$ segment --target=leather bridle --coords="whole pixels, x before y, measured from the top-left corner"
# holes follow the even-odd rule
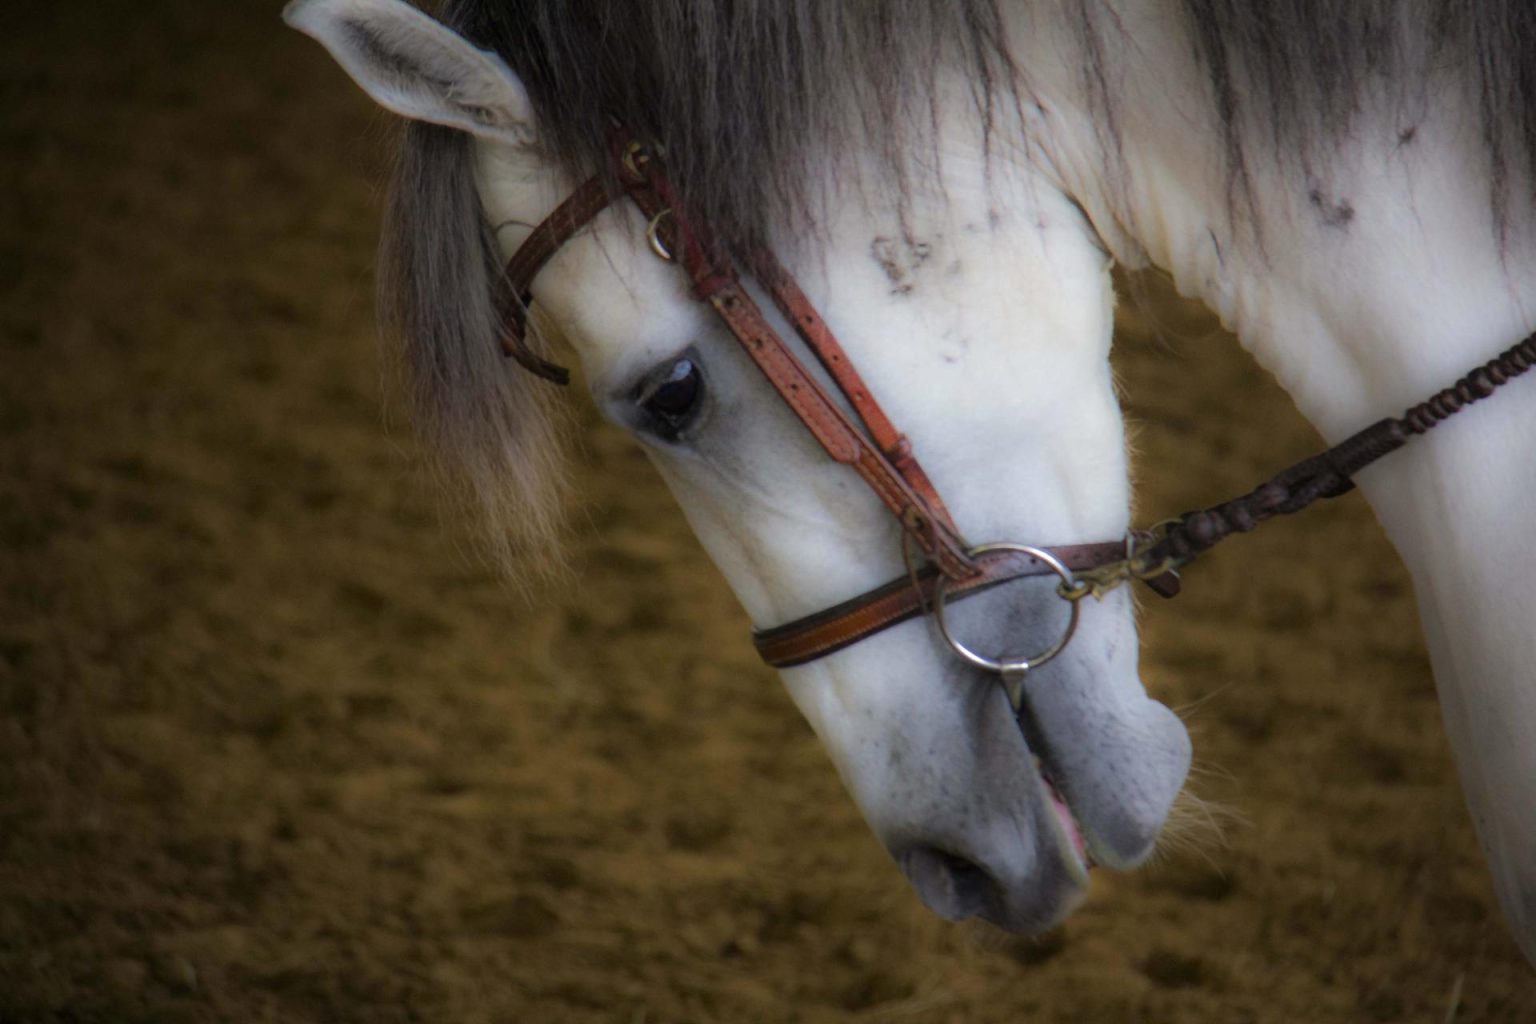
[[[786,624],[754,631],[754,642],[761,657],[776,668],[800,665],[832,653],[936,606],[1021,577],[1054,575],[1071,584],[1079,572],[1111,564],[1128,553],[1125,540],[1044,548],[1022,545],[976,547],[967,543],[903,434],[894,427],[809,299],[771,254],[760,249],[750,254],[750,269],[765,293],[815,358],[853,413],[849,415],[793,352],[743,286],[734,264],[705,226],[690,220],[654,154],[636,143],[622,140],[615,149],[616,194],[602,174],[582,184],[533,231],[508,262],[499,299],[505,353],[535,374],[559,384],[568,383],[569,373],[531,352],[526,344],[527,312],[534,277],[564,243],[622,194],[632,199],[648,220],[647,234],[654,252],[684,269],[696,298],[709,304],[782,399],[832,459],[855,470],[901,525],[905,555],[914,547],[927,561],[893,581],[835,606]],[[1007,661],[1015,673],[1040,664],[1066,644],[1066,636],[1043,656]],[[1176,589],[1176,577],[1167,573],[1163,589]]]
[[[1016,711],[1020,708],[1022,674],[1060,653],[1076,629],[1080,600],[1137,578],[1165,597],[1179,592],[1177,569],[1226,536],[1351,489],[1353,473],[1536,364],[1536,333],[1401,417],[1382,421],[1329,450],[1282,472],[1247,495],[1119,540],[1048,547],[1004,543],[973,546],[965,540],[904,436],[894,427],[815,308],[771,253],[759,248],[745,256],[746,267],[819,364],[853,413],[852,417],[796,356],[743,286],[734,261],[704,225],[690,219],[654,152],[622,136],[615,141],[612,171],[584,182],[534,230],[507,263],[498,298],[504,353],[541,378],[565,385],[570,373],[529,350],[526,337],[533,279],[560,247],[616,200],[627,195],[647,218],[647,236],[654,253],[684,269],[696,298],[709,304],[782,399],[833,460],[855,470],[901,525],[908,572],[884,585],[796,621],[754,632],[754,645],[767,664],[783,668],[813,661],[931,610],[949,646],[970,663],[1000,674]],[[1050,648],[1029,657],[988,658],[953,639],[943,612],[947,603],[1014,579],[1059,576],[1057,592],[1070,603],[1070,619],[1062,637]],[[919,567],[910,554],[914,547],[927,560]]]

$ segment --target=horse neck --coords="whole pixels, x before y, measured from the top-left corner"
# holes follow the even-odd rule
[[[1113,98],[1115,144],[1094,128],[1105,112],[1081,81],[1082,52],[1028,64],[1047,96],[1035,112],[1060,184],[1082,204],[1113,251],[1126,263],[1152,262],[1170,273],[1181,291],[1208,303],[1330,443],[1421,400],[1536,329],[1536,233],[1515,214],[1502,235],[1493,215],[1481,122],[1452,89],[1423,88],[1416,103],[1368,103],[1342,141],[1319,146],[1312,162],[1280,153],[1271,139],[1249,147],[1246,188],[1233,174],[1213,118],[1202,73],[1186,59],[1191,47],[1165,19],[1125,25],[1139,49],[1101,70]],[[1499,897],[1528,956],[1536,955],[1536,743],[1536,535],[1528,528],[1536,489],[1536,377],[1533,372],[1357,476],[1361,488],[1412,572],[1446,722],[1479,835],[1489,856]]]

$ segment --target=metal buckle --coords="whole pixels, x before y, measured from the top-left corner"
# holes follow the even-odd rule
[[[1080,602],[1068,601],[1069,620],[1063,635],[1052,645],[1038,654],[1025,658],[1010,657],[990,658],[976,652],[959,641],[951,634],[945,614],[947,593],[954,581],[942,575],[936,585],[933,598],[934,617],[943,638],[961,658],[975,666],[998,674],[1011,704],[1016,712],[1021,710],[1023,698],[1022,682],[1027,672],[1047,662],[1062,652],[1075,634],[1080,614]],[[1044,564],[1060,577],[1064,585],[1073,583],[1073,575],[1065,565],[1047,551],[1027,545],[1000,542],[980,545],[969,549],[966,553],[973,557],[993,552],[1017,552],[1033,557]]]
[[[637,141],[630,141],[625,145],[620,157],[620,169],[634,184],[643,183],[648,179],[641,165],[649,161],[650,155],[645,146]]]
[[[1133,580],[1152,580],[1179,568],[1182,563],[1171,556],[1165,556],[1156,562],[1149,562],[1146,555],[1165,538],[1170,527],[1178,523],[1178,518],[1159,522],[1147,530],[1131,530],[1126,537],[1126,555],[1124,559],[1082,571],[1063,580],[1056,589],[1060,597],[1074,604],[1089,596],[1099,600],[1121,584]]]
[[[660,236],[660,228],[663,220],[672,215],[671,207],[665,207],[659,211],[649,220],[646,230],[646,236],[649,246],[655,255],[667,262],[675,262],[675,256],[665,243]]]

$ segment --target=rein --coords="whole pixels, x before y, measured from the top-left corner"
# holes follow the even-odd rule
[[[1353,490],[1352,475],[1536,365],[1536,332],[1397,419],[1385,419],[1327,450],[1284,470],[1249,493],[1113,541],[1046,547],[1007,543],[971,545],[964,539],[903,434],[890,422],[818,312],[771,253],[759,249],[746,256],[746,266],[853,411],[853,419],[799,360],[742,285],[735,264],[705,226],[689,220],[656,155],[622,136],[615,142],[613,169],[620,190],[615,194],[602,174],[581,185],[534,229],[506,264],[498,298],[503,352],[531,372],[558,385],[569,384],[569,371],[535,354],[526,344],[532,281],[553,255],[596,216],[625,195],[648,217],[647,240],[658,257],[678,264],[688,275],[695,297],[711,306],[765,377],[832,459],[854,469],[901,524],[906,575],[813,615],[752,633],[762,660],[779,669],[808,663],[931,610],[946,641],[966,661],[999,674],[1016,711],[1021,708],[1023,675],[1061,652],[1075,632],[1082,598],[1099,598],[1123,582],[1138,579],[1166,598],[1179,593],[1178,569],[1232,534],[1250,531],[1261,522]],[[945,615],[946,604],[1021,577],[1058,576],[1057,593],[1069,603],[1070,618],[1064,633],[1050,648],[1027,658],[990,658],[974,652],[950,635]],[[914,545],[928,560],[918,568],[910,555]]]
[[[1233,534],[1249,532],[1271,517],[1299,512],[1319,500],[1341,496],[1354,489],[1353,475],[1472,404],[1493,394],[1497,389],[1536,365],[1536,335],[1535,331],[1499,355],[1468,373],[1454,384],[1406,410],[1400,417],[1383,419],[1318,454],[1291,465],[1246,494],[1210,507],[1186,513],[1153,528],[1126,558],[1082,573],[1075,582],[1061,584],[1060,595],[1074,601],[1089,595],[1099,597],[1123,581],[1178,569]]]

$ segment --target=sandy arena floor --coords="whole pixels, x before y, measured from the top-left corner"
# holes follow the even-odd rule
[[[1144,677],[1192,723],[1199,762],[1195,792],[1221,806],[1224,841],[1201,829],[1135,876],[1098,875],[1090,903],[1054,935],[1030,942],[932,919],[873,840],[808,730],[746,641],[746,624],[637,449],[593,422],[581,460],[575,584],[524,603],[472,558],[468,525],[442,513],[407,426],[380,384],[369,279],[388,126],[313,44],[285,30],[267,0],[123,0],[13,6],[0,15],[0,777],[0,1020],[8,1022],[354,1021],[537,1022],[1418,1022],[1536,1021],[1536,980],[1501,924],[1453,775],[1404,572],[1358,496],[1237,542],[1192,572],[1178,604],[1146,608]],[[1230,496],[1317,443],[1268,379],[1198,311],[1158,291],[1144,314],[1127,316],[1117,358],[1136,428],[1142,520]]]

